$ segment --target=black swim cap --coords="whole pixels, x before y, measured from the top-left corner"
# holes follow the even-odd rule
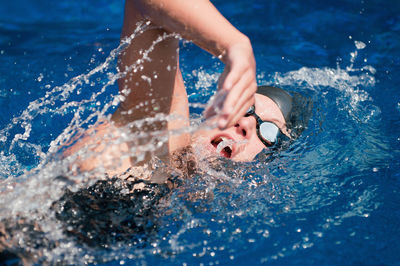
[[[277,105],[281,111],[284,117],[286,122],[289,120],[292,109],[293,103],[293,99],[291,95],[286,91],[280,88],[269,86],[258,86],[257,91],[257,93],[266,96],[274,101]]]
[[[292,140],[298,138],[307,126],[309,120],[311,115],[312,106],[312,102],[310,98],[304,96],[296,92],[289,92],[283,89],[275,87],[263,85],[264,86],[258,86],[256,93],[266,96],[273,100],[277,105],[281,111],[285,119],[287,129],[289,133]]]
[[[282,151],[288,149],[293,142],[297,139],[306,128],[312,113],[312,102],[311,98],[303,96],[300,93],[291,91],[289,92],[280,88],[265,85],[263,86],[258,86],[256,93],[266,96],[274,101],[280,109],[285,119],[286,127],[290,137],[285,139],[285,137],[272,149],[266,148],[256,156],[256,160],[268,162],[272,161],[278,155],[277,151]]]

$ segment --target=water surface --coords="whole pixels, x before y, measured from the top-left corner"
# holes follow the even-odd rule
[[[60,158],[60,147],[81,130],[112,112],[118,103],[117,87],[114,81],[124,1],[77,2],[25,1],[3,2],[0,14],[0,175],[2,182],[0,202],[0,218],[10,235],[8,251],[15,254],[35,253],[39,262],[126,264],[246,264],[374,264],[397,265],[399,261],[400,217],[400,176],[399,172],[400,112],[399,73],[400,67],[400,4],[396,1],[289,1],[213,1],[221,12],[252,40],[257,63],[258,84],[276,85],[305,95],[313,101],[312,115],[307,128],[290,149],[277,154],[273,161],[260,158],[250,163],[221,162],[227,166],[203,164],[201,170],[175,190],[149,185],[147,195],[129,193],[130,185],[119,181],[99,182],[85,175],[69,176],[69,162]],[[223,68],[219,61],[189,43],[183,42],[181,52],[181,65],[194,119],[201,113],[203,105],[215,91],[217,79]]]

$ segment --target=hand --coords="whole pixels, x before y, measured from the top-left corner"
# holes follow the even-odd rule
[[[226,50],[226,53],[223,59],[226,65],[224,71],[219,78],[218,91],[208,108],[205,111],[205,119],[212,117],[210,116],[218,115],[218,128],[223,129],[233,126],[243,116],[250,106],[254,104],[254,95],[257,89],[257,84],[255,74],[256,65],[250,41],[246,37],[246,42],[242,42],[234,44]]]

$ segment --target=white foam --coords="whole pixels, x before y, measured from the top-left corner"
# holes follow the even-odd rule
[[[373,104],[373,100],[368,93],[368,89],[375,86],[376,81],[374,75],[377,71],[373,66],[367,65],[360,68],[354,68],[353,64],[358,55],[356,50],[351,55],[350,65],[343,70],[339,65],[335,68],[324,67],[320,68],[315,68],[303,67],[299,69],[285,73],[275,73],[274,78],[275,84],[282,86],[293,86],[305,88],[318,92],[324,93],[331,89],[343,92],[342,97],[337,99],[338,108],[345,110],[355,119],[365,122],[369,121],[374,116],[381,112],[379,108]],[[364,43],[355,41],[357,49],[365,49]]]

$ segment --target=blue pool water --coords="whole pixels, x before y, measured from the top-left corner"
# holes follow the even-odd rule
[[[58,202],[65,188],[77,191],[74,183],[93,184],[86,176],[80,176],[71,182],[53,177],[67,174],[68,163],[59,157],[60,146],[80,128],[84,128],[98,118],[112,112],[113,106],[106,110],[101,108],[115,99],[117,87],[111,80],[116,71],[113,51],[118,47],[124,1],[88,1],[2,0],[0,12],[0,168],[0,224],[6,224],[6,232],[11,235],[8,251],[13,254],[38,254],[37,261],[62,262],[68,264],[94,263],[112,265],[158,264],[173,265],[261,264],[282,265],[322,264],[327,265],[349,264],[400,265],[400,89],[400,2],[395,0],[253,1],[213,1],[219,10],[239,29],[251,38],[257,62],[258,84],[271,84],[306,95],[313,100],[312,115],[307,128],[293,145],[268,163],[261,159],[250,163],[225,162],[226,167],[206,167],[178,189],[168,193],[167,199],[152,198],[149,206],[116,189],[109,192],[117,194],[115,205],[103,206],[111,217],[137,222],[137,211],[149,211],[146,229],[135,231],[96,230],[102,218],[89,210],[61,218],[53,202]],[[196,104],[206,102],[215,89],[218,76],[224,66],[194,45],[184,42],[181,51],[181,64],[194,116],[203,110]],[[86,224],[99,242],[105,241],[106,246],[88,245],[62,230],[64,225],[77,226],[79,219],[90,216]],[[17,259],[8,254],[4,260],[11,263]],[[105,62],[110,62],[100,71],[95,71]],[[83,196],[75,201],[93,199]],[[28,225],[37,224],[39,231]],[[0,227],[0,237],[5,227]]]

